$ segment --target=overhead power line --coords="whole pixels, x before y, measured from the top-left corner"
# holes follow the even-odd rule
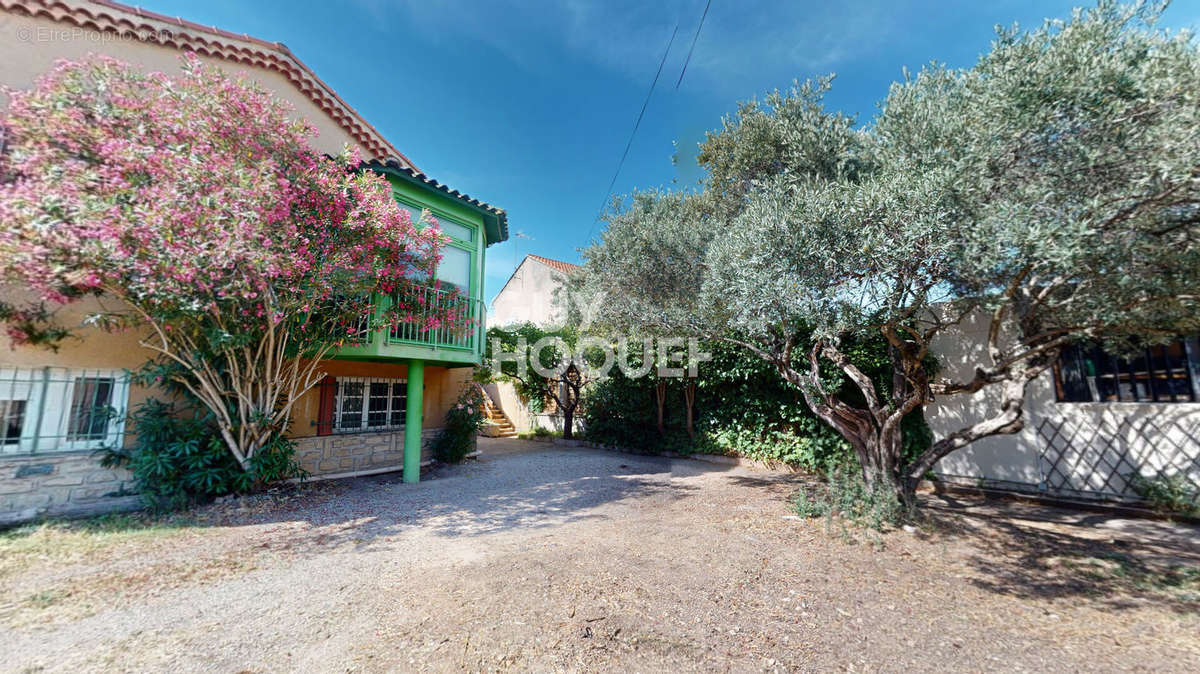
[[[650,87],[636,120],[629,138],[605,195],[598,209],[596,217],[589,229],[587,239],[590,240],[591,234],[611,195],[616,182],[626,159],[660,76],[671,47],[678,31],[678,23],[674,29],[665,49]]]
[[[674,89],[677,89],[681,83],[691,58],[706,17],[711,5],[712,0],[708,0],[699,23],[680,74]]]

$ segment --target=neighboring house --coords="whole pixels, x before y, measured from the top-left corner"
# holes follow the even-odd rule
[[[489,323],[494,326],[509,327],[524,323],[531,323],[544,327],[559,325],[564,321],[564,312],[556,300],[556,293],[570,275],[582,269],[577,265],[534,255],[526,255],[493,300]],[[555,430],[562,430],[562,416],[555,413],[551,404],[540,413],[534,414],[516,392],[512,384],[503,382],[488,385],[485,389],[494,406],[501,410],[518,432],[540,427]]]
[[[1031,383],[1026,401],[1024,429],[1017,434],[995,436],[975,442],[941,460],[935,471],[948,481],[1033,492],[1059,497],[1136,500],[1140,498],[1134,474],[1150,479],[1179,475],[1200,491],[1200,342],[1194,337],[1154,347],[1133,358],[1116,358],[1096,348],[1072,347],[1065,351],[1054,368]],[[973,363],[985,362],[988,321],[977,316],[932,345],[951,378],[970,379]],[[936,437],[952,432],[999,409],[996,397],[985,390],[971,396],[959,395],[939,399],[927,411],[927,419]]]
[[[398,331],[379,335],[365,346],[343,349],[321,366],[329,376],[297,404],[289,435],[297,441],[299,462],[315,477],[346,476],[401,470],[405,454],[421,451],[421,434],[428,435],[470,381],[471,368],[480,362],[484,334],[483,274],[486,246],[508,238],[506,212],[468,196],[423,175],[416,167],[282,44],[272,43],[106,1],[0,0],[0,85],[26,89],[58,59],[81,59],[96,51],[149,70],[178,72],[180,51],[193,51],[208,63],[247,76],[290,103],[319,130],[315,149],[335,155],[347,144],[373,159],[365,165],[390,180],[397,201],[416,215],[428,208],[451,239],[440,265],[438,278],[465,291],[476,328],[469,336]],[[49,514],[95,512],[129,504],[129,474],[101,469],[92,453],[98,447],[132,443],[124,423],[125,413],[156,392],[132,385],[127,374],[152,356],[132,333],[113,334],[89,329],[57,351],[28,347],[0,349],[0,523]],[[79,320],[88,307],[76,306],[63,313],[64,320]],[[408,402],[415,399],[415,415],[407,413]]]
[[[526,255],[493,300],[489,323],[496,326],[510,326],[526,322],[544,326],[559,324],[564,320],[563,312],[555,303],[555,293],[568,276],[582,269],[577,265],[534,255]]]

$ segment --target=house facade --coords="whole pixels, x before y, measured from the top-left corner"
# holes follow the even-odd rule
[[[1106,354],[1101,348],[1080,345],[1067,349],[1054,367],[1029,384],[1024,411],[1025,427],[1016,434],[994,436],[980,440],[944,458],[934,470],[945,481],[974,486],[992,487],[1070,499],[1143,501],[1146,481],[1171,479],[1185,482],[1200,494],[1200,341],[1190,336],[1131,355]],[[944,334],[932,346],[946,370],[944,375],[959,380],[970,379],[974,363],[985,362],[989,317],[970,315],[955,331]],[[937,438],[996,413],[999,403],[996,393],[985,389],[970,396],[958,395],[940,399],[927,409],[926,418]]]
[[[397,329],[374,335],[367,344],[342,349],[318,367],[328,376],[297,403],[288,435],[297,442],[299,463],[316,478],[403,471],[404,481],[416,481],[427,457],[422,439],[435,432],[445,414],[470,381],[471,368],[480,362],[484,342],[483,270],[487,246],[508,238],[506,212],[435,181],[424,174],[282,44],[272,43],[106,1],[0,0],[0,86],[27,88],[56,61],[102,53],[148,71],[178,72],[181,52],[192,51],[208,64],[248,77],[290,104],[319,130],[314,149],[334,155],[348,145],[370,159],[362,168],[380,173],[391,183],[396,202],[415,216],[429,209],[450,239],[437,272],[439,280],[460,290],[475,325],[468,334]],[[127,472],[102,469],[93,453],[101,447],[132,444],[125,415],[158,392],[132,384],[129,374],[153,355],[140,346],[137,332],[111,333],[85,327],[57,351],[8,345],[0,351],[0,524],[39,516],[92,513],[136,504]],[[79,325],[90,307],[84,301],[59,314],[64,324]],[[430,290],[429,304],[450,302],[449,295]]]
[[[518,265],[492,301],[491,306],[490,323],[499,326],[510,326],[523,323],[532,323],[543,326],[561,324],[565,318],[562,310],[555,301],[555,294],[569,276],[581,269],[578,265],[529,254]]]
[[[530,322],[544,327],[562,324],[565,317],[556,299],[556,293],[569,276],[580,269],[578,265],[530,254],[522,260],[493,300],[489,321],[492,325],[507,327]],[[534,413],[517,394],[512,384],[505,382],[497,382],[488,385],[485,389],[494,406],[503,412],[516,430],[524,432],[538,427],[562,431],[562,418],[552,410]]]

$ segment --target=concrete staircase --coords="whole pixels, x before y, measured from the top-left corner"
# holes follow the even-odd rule
[[[490,437],[512,438],[517,436],[517,432],[511,421],[501,409],[495,405],[482,386],[477,385],[477,389],[482,395],[484,416],[491,424],[491,428],[485,433]]]

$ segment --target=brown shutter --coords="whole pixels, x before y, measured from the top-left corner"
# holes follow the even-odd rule
[[[319,389],[320,393],[320,402],[317,423],[317,435],[322,436],[332,434],[336,401],[337,382],[333,376],[327,375],[322,381]]]

